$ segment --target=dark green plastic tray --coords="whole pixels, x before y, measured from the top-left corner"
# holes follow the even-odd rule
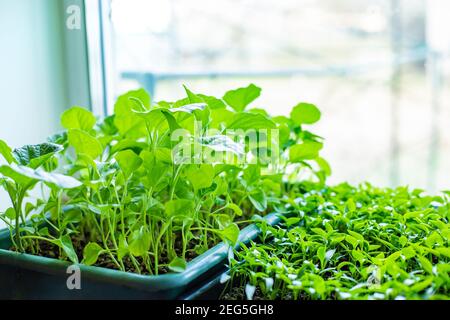
[[[222,273],[217,273],[219,274],[212,276],[209,280],[205,281],[199,286],[194,288],[190,291],[183,294],[180,298],[182,300],[218,300],[221,296],[225,289],[228,283],[221,283],[220,280],[222,276]],[[228,271],[224,271],[225,274]]]
[[[92,266],[79,265],[81,273],[81,289],[68,290],[66,283],[67,279],[70,275],[65,272],[71,263],[55,259],[14,252],[8,250],[11,246],[9,230],[2,230],[0,234],[0,298],[5,299],[176,299],[186,292],[201,285],[206,280],[222,272],[227,259],[229,247],[226,243],[221,243],[189,262],[185,271],[181,273],[173,273],[154,276],[141,275],[104,268]],[[252,224],[240,231],[239,242],[246,243],[256,238],[260,231],[256,225]],[[280,219],[279,214],[270,214],[263,218],[271,225],[279,223]]]

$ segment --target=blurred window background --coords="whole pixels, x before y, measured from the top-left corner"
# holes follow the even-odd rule
[[[107,109],[111,112],[114,98],[127,90],[144,86],[155,99],[175,100],[184,96],[182,84],[186,84],[194,91],[220,96],[227,90],[254,83],[263,88],[263,94],[253,105],[274,114],[286,114],[298,101],[314,102],[322,111],[323,117],[316,130],[326,139],[324,155],[331,163],[334,170],[330,183],[345,181],[356,183],[367,180],[382,186],[409,185],[433,191],[450,188],[450,18],[450,1],[446,0],[282,0],[5,0],[0,0],[0,38],[3,50],[0,62],[0,92],[4,101],[0,108],[0,137],[13,147],[44,141],[48,135],[60,129],[59,114],[72,105],[89,106],[99,116]],[[83,13],[79,29],[68,29],[66,22],[74,5]]]
[[[357,183],[367,180],[382,186],[409,185],[433,191],[448,188],[450,180],[450,85],[448,78],[450,71],[450,20],[445,16],[450,10],[450,0],[324,0],[320,1],[306,0],[112,0],[110,6],[112,55],[115,75],[114,95],[143,85],[155,99],[175,100],[184,96],[182,84],[187,84],[193,91],[220,96],[227,90],[253,83],[263,88],[263,94],[252,106],[264,108],[271,114],[287,114],[298,101],[314,102],[324,113],[317,130],[326,140],[324,154],[334,170],[330,183],[346,181]]]

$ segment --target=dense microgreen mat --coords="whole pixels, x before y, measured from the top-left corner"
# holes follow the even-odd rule
[[[323,183],[331,171],[326,161],[319,156],[323,139],[306,129],[320,119],[320,111],[311,104],[301,103],[294,107],[291,116],[271,116],[263,110],[249,106],[260,95],[261,89],[252,84],[225,93],[222,99],[195,93],[185,87],[186,97],[176,102],[154,101],[143,89],[128,92],[117,99],[113,114],[103,119],[98,119],[87,109],[73,106],[61,115],[61,124],[66,130],[51,137],[42,144],[26,146],[12,150],[5,142],[0,140],[0,152],[7,164],[0,165],[0,183],[10,196],[12,206],[0,215],[11,229],[12,250],[104,267],[146,274],[156,274],[169,271],[180,272],[186,268],[186,263],[221,241],[236,243],[240,228],[268,212],[284,212],[286,203],[283,195],[290,181],[312,179]]]
[[[421,190],[411,190],[407,188],[381,189],[366,183],[356,188],[344,183],[333,188],[303,184],[292,189],[289,194],[289,205],[291,213],[280,226],[260,225],[262,232],[259,239],[235,254],[231,261],[230,273],[222,277],[223,282],[232,277],[235,288],[226,290],[225,298],[284,299],[448,299],[450,290],[450,230],[449,226],[450,210],[450,192],[445,192],[440,196],[428,196]]]

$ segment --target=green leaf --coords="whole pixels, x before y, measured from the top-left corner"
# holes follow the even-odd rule
[[[52,242],[58,246],[64,251],[67,256],[73,263],[77,264],[79,263],[78,258],[74,249],[73,246],[70,236],[66,235],[64,235],[59,239],[52,241]]]
[[[256,130],[265,129],[271,129],[276,128],[276,124],[271,120],[267,117],[261,114],[241,112],[233,116],[233,119],[231,123],[228,127],[228,129],[235,129],[233,130],[240,129],[245,130],[252,129]]]
[[[169,111],[173,113],[180,112],[188,113],[191,114],[195,112],[197,110],[203,110],[206,108],[207,104],[205,103],[191,103],[193,104],[189,104],[174,108],[170,108]]]
[[[317,234],[325,238],[325,240],[328,236],[327,232],[324,230],[320,228],[311,228],[311,232],[312,231]]]
[[[265,193],[262,189],[256,189],[249,194],[249,198],[251,202],[256,209],[261,212],[265,211],[267,208],[267,199]]]
[[[131,137],[140,137],[145,136],[146,132],[145,121],[138,115],[132,111],[137,107],[137,99],[143,107],[148,108],[150,107],[150,97],[147,92],[143,89],[138,89],[140,90],[130,91],[125,94],[120,96],[117,101],[114,107],[115,116],[114,123],[118,130],[121,135]]]
[[[311,124],[315,123],[320,120],[321,114],[320,110],[314,105],[313,104],[305,103],[300,103],[296,106],[295,106],[291,112],[290,116],[292,120],[296,123],[300,125],[303,124]]]
[[[330,176],[332,174],[332,170],[330,165],[329,164],[325,159],[321,157],[317,157],[315,160],[318,165],[320,169],[320,170],[324,172],[326,176]]]
[[[146,130],[155,131],[165,131],[167,127],[166,124],[168,125],[171,131],[181,128],[181,127],[175,118],[173,114],[179,111],[182,112],[181,107],[178,111],[174,109],[175,111],[171,113],[170,109],[164,108],[152,108],[143,110],[132,109],[133,113],[144,120],[146,124]],[[189,114],[188,109],[185,109],[184,112]],[[195,112],[196,108],[192,111]]]
[[[172,150],[168,148],[158,147],[157,147],[154,152],[156,160],[162,163],[171,164],[173,163],[172,154]]]
[[[235,110],[239,112],[243,111],[249,104],[259,97],[262,89],[258,87],[253,84],[250,85],[246,87],[240,88],[226,92],[223,98],[224,101]]]
[[[183,259],[179,257],[175,257],[170,263],[168,266],[169,269],[174,272],[180,273],[184,271],[186,269],[187,265],[186,261]]]
[[[120,234],[119,237],[117,255],[120,260],[122,260],[129,252],[129,250],[127,241],[124,235]]]
[[[437,251],[442,255],[447,256],[445,257],[450,258],[450,248],[446,247],[439,247],[441,248],[436,248]]]
[[[78,106],[74,106],[63,113],[61,117],[61,124],[64,128],[69,129],[80,129],[86,131],[91,130],[94,126],[96,122],[95,116],[88,110],[84,108]]]
[[[364,241],[364,237],[359,233],[355,232],[351,230],[348,230],[348,233],[359,241],[361,242]],[[356,207],[357,206],[353,207],[356,208]],[[347,204],[348,206],[348,203]]]
[[[78,154],[85,154],[94,159],[95,159],[101,155],[103,151],[103,148],[99,141],[88,133],[83,131],[79,129],[70,129],[68,133],[69,144],[73,146]]]
[[[220,99],[218,99],[212,96],[208,96],[200,94],[197,94],[197,96],[201,98],[211,109],[221,109],[226,107],[225,103]]]
[[[65,189],[70,189],[78,187],[81,185],[81,182],[72,177],[56,173],[47,172],[41,169],[37,169],[35,170],[28,167],[20,166],[13,163],[8,166],[6,165],[0,166],[0,173],[11,178],[19,184],[24,186],[29,184],[33,181],[41,181],[51,185],[59,187]]]
[[[399,243],[403,246],[405,246],[407,244],[408,240],[405,236],[401,236],[399,239]]]
[[[192,113],[195,115],[196,119],[201,121],[202,125],[206,126],[210,119],[210,110],[208,105],[202,97],[196,94],[191,91],[184,85],[183,86],[189,98],[182,100],[182,103],[179,102],[174,105],[175,109],[178,109],[178,107],[186,108],[188,106],[196,106],[195,110],[190,107],[187,109],[193,109],[186,112]],[[182,118],[177,120],[182,121]],[[180,110],[185,112],[185,110]]]
[[[31,184],[39,182],[38,181],[38,180],[34,178],[34,170],[30,168],[26,167],[19,166],[15,163],[11,163],[10,166],[6,165],[4,165],[0,166],[0,172],[3,176],[11,178],[18,185],[31,187]],[[24,170],[27,169],[31,170],[31,174],[27,171]],[[33,175],[30,178],[29,175]],[[1,179],[0,182],[4,182]]]
[[[424,270],[430,274],[433,274],[433,266],[431,262],[426,258],[423,256],[417,256],[417,258],[424,269]]]
[[[60,151],[63,150],[63,147],[59,145],[51,143],[41,143],[43,144],[31,145],[26,145],[20,148],[14,149],[12,154],[18,164],[31,167],[35,169],[41,165],[51,157],[51,156]]]
[[[261,169],[258,165],[250,164],[252,165],[248,165],[243,171],[243,178],[246,183],[246,186],[250,186],[250,185],[254,184],[261,179],[261,173],[260,175]]]
[[[212,136],[200,137],[200,144],[209,148],[217,152],[229,152],[234,154],[241,157],[244,153],[244,147],[242,144],[234,142],[232,139],[227,136],[223,135],[216,135]]]
[[[248,112],[253,113],[258,113],[263,115],[267,117],[270,117],[269,113],[264,109],[258,108],[251,108],[253,109],[249,109]]]
[[[410,219],[416,218],[420,218],[425,216],[430,212],[427,208],[427,210],[414,211],[405,213],[404,216],[403,216],[405,220]]]
[[[218,225],[220,229],[223,229],[233,222],[233,220],[231,216],[227,214],[214,214],[214,218]]]
[[[356,205],[353,199],[351,198],[349,199],[348,199],[346,203],[346,207],[348,211],[352,212],[356,210]],[[349,233],[351,234],[354,235],[351,233],[350,232],[350,230],[349,231]]]
[[[193,104],[194,103],[203,103],[204,101],[201,97],[189,90],[186,85],[183,85],[184,90],[185,88],[186,95],[187,93],[189,103]]]
[[[285,223],[287,227],[290,227],[297,224],[301,221],[301,218],[297,217],[291,217],[286,219]]]
[[[89,242],[84,248],[83,253],[83,259],[82,263],[86,264],[87,265],[92,265],[96,263],[99,256],[102,252],[103,251],[102,247],[98,245],[99,244],[93,242]]]
[[[361,263],[364,261],[365,257],[364,253],[362,251],[358,250],[352,250],[352,257],[356,260]]]
[[[140,167],[142,163],[142,159],[132,151],[130,150],[125,150],[116,154],[115,158],[117,161],[126,178],[128,178]]]
[[[226,127],[232,122],[234,117],[235,117],[235,113],[227,109],[223,108],[219,109],[212,109],[210,114],[211,120],[209,125],[211,129],[212,128],[221,129]]]
[[[116,114],[111,114],[111,115],[104,117],[100,123],[99,124],[99,128],[102,133],[109,136],[112,136],[119,132],[118,131],[118,130],[114,123],[115,115]]]
[[[440,246],[441,245],[443,245],[443,241],[442,237],[437,233],[439,232],[434,231],[425,239],[425,243],[427,247],[432,248],[437,244]]]
[[[165,210],[167,215],[170,216],[189,216],[194,210],[194,203],[192,200],[184,199],[177,199],[175,200],[171,200],[165,203]]]
[[[411,246],[407,247],[406,247],[401,250],[402,251],[402,255],[404,255],[406,259],[409,259],[415,256],[416,254],[416,253],[413,247]]]
[[[12,154],[12,151],[10,147],[4,141],[0,139],[0,153],[5,159],[8,163],[16,162]]]
[[[16,217],[16,212],[14,208],[13,207],[9,207],[5,212],[6,213],[4,213],[7,218],[11,220],[14,220]]]
[[[305,141],[304,143],[295,145],[290,148],[289,153],[289,158],[291,162],[299,162],[307,160],[313,160],[317,158],[319,154],[319,151],[323,148],[323,144],[319,142],[309,141]]]
[[[356,248],[358,246],[359,242],[356,238],[350,235],[346,235],[345,238],[346,241],[351,244],[353,248]]]
[[[325,265],[325,261],[326,247],[324,246],[322,246],[317,249],[317,256],[321,264],[322,269]]]
[[[210,187],[212,185],[215,173],[213,166],[210,164],[202,164],[198,166],[194,165],[189,166],[185,172],[187,178],[192,185],[195,191],[197,191],[201,189]]]
[[[420,292],[424,290],[428,287],[433,283],[433,278],[431,277],[428,278],[422,281],[416,283],[412,286],[410,288],[411,291],[414,292]]]
[[[83,214],[79,207],[75,206],[67,206],[64,208],[64,212],[63,221],[62,225],[65,226],[71,223],[77,223],[81,221],[82,219]]]
[[[224,229],[220,231],[224,239],[228,241],[232,244],[236,244],[238,239],[240,230],[239,230],[238,226],[234,223],[230,224]]]
[[[153,153],[146,150],[141,152],[140,156],[143,160],[142,164],[145,168],[148,174],[144,177],[147,181],[150,187],[156,187],[157,185],[163,178],[168,169],[168,167],[166,164],[156,161],[156,155]]]
[[[132,255],[138,257],[145,255],[150,249],[151,241],[151,236],[149,232],[143,227],[142,227],[138,230],[134,230],[136,231],[132,232],[128,240],[129,244],[129,250]]]
[[[208,104],[201,102],[203,103],[194,103],[188,104],[174,108],[170,108],[168,111],[175,114],[178,113],[193,114],[197,120],[202,122],[203,125],[207,125],[209,121],[210,113],[209,109],[207,105]],[[186,119],[188,118],[186,117],[182,117],[178,116],[177,119],[180,123]],[[166,112],[167,114],[167,109]]]
[[[117,142],[111,149],[110,153],[113,154],[117,153],[117,152],[129,149],[134,151],[134,152],[139,154],[143,149],[147,148],[147,144],[144,142],[142,142],[130,139],[122,139]]]
[[[243,213],[241,209],[236,204],[232,203],[229,203],[225,206],[228,208],[232,210],[233,210],[234,214],[238,216],[242,216]]]
[[[45,227],[43,228],[42,228],[38,230],[38,234],[41,236],[48,237],[50,234],[48,228],[49,227]]]

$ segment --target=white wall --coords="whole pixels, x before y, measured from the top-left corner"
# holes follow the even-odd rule
[[[67,91],[65,77],[64,46],[63,41],[64,27],[61,0],[0,0],[0,139],[4,140],[12,147],[42,142],[49,135],[59,130],[59,114],[68,106]],[[3,211],[8,204],[6,195],[1,190],[0,197],[0,211]]]
[[[66,106],[66,86],[64,80],[64,68],[62,36],[62,24],[58,16],[59,8],[58,0],[0,0],[0,103],[0,137],[14,147],[29,143],[38,143],[59,128],[59,115]]]

